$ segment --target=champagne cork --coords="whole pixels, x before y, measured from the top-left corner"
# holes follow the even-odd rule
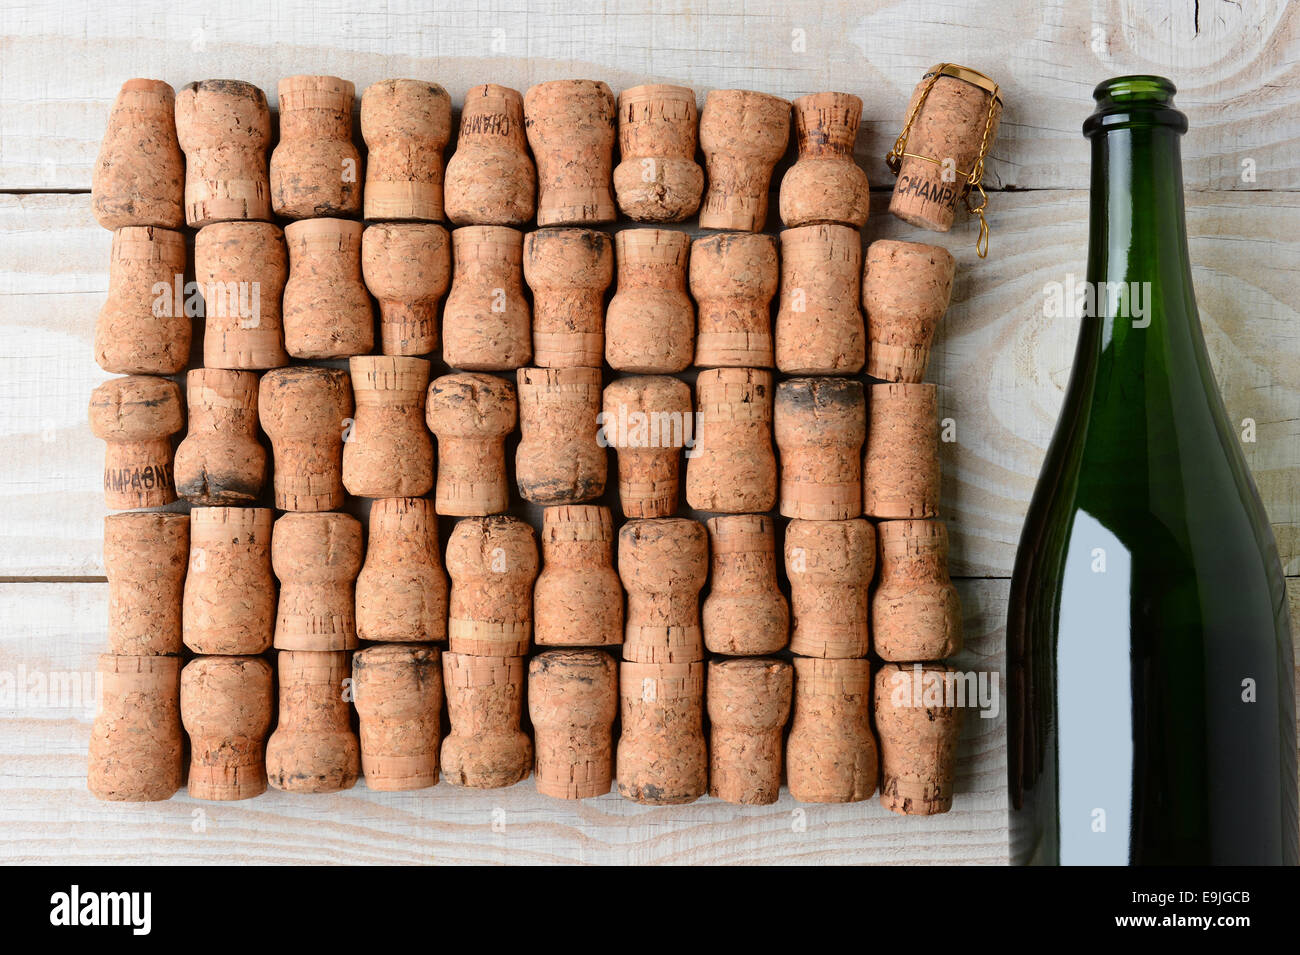
[[[355,90],[354,83],[336,77],[299,75],[279,81],[279,141],[271,155],[269,172],[272,207],[277,215],[292,219],[339,216],[351,218],[362,211],[362,174],[360,154],[352,140],[352,118]]]
[[[368,788],[373,791],[400,791],[421,789],[436,785],[439,775],[439,748],[441,739],[442,667],[438,648],[378,644],[359,651],[353,658],[354,697],[359,719],[359,738],[362,768]]]
[[[351,358],[349,364],[356,408],[354,424],[343,445],[342,476],[345,489],[355,496],[376,498],[421,496],[433,488],[433,445],[425,420],[425,400],[430,374],[430,363],[420,358],[387,356],[362,356]]]
[[[728,802],[746,805],[771,805],[779,798],[783,759],[783,733],[790,715],[792,702],[793,668],[789,662],[768,658],[740,658],[708,663],[707,707],[711,728],[709,747],[709,794]]]
[[[945,525],[941,521],[884,521],[878,525],[881,576],[872,599],[874,648],[883,660],[906,662],[937,660],[951,656],[962,649],[962,623],[960,600],[948,574],[948,539]]]
[[[790,129],[790,103],[784,99],[757,92],[741,90],[713,90],[707,94],[700,120],[699,140],[706,159],[708,187],[700,209],[700,228],[755,232],[762,231],[766,223],[769,190],[774,165],[786,153]]]
[[[589,650],[550,650],[531,658],[528,670],[528,705],[535,736],[536,762],[536,787],[539,794],[564,799],[583,799],[610,793],[613,773],[613,723],[618,711],[618,665],[610,654]]]
[[[271,648],[276,615],[276,584],[272,575],[271,554],[273,512],[267,508],[196,507],[191,510],[189,570],[185,580],[183,630],[185,646],[196,653],[225,655],[260,654]]]
[[[352,676],[348,652],[315,652],[282,650],[277,655],[279,709],[277,726],[267,742],[266,763],[269,784],[276,789],[298,793],[329,793],[353,788],[360,773],[359,741],[350,723],[350,711],[345,683]]]
[[[342,507],[344,500],[341,467],[343,433],[354,411],[352,390],[347,372],[340,369],[297,366],[270,371],[262,377],[259,388],[258,408],[261,427],[271,440],[273,453],[274,502],[278,509],[293,511],[324,511]]]
[[[995,142],[1002,106],[997,84],[981,73],[943,63],[929,70],[914,90],[907,111],[908,121],[889,158],[898,177],[890,203],[890,212],[907,223],[932,231],[947,232],[952,226],[956,204],[968,193],[969,175],[982,176],[984,160]]]
[[[362,562],[362,535],[360,522],[348,515],[337,513],[287,513],[275,520],[272,538],[272,563],[280,588],[273,645],[280,650],[307,651],[339,651],[357,647],[355,616],[355,584]]]
[[[184,204],[186,224],[197,229],[216,222],[272,219],[266,150],[271,140],[270,112],[264,92],[253,84],[232,80],[205,80],[184,86],[176,96],[176,127],[180,146],[185,152]]]
[[[896,813],[908,815],[931,815],[948,812],[952,805],[956,755],[962,712],[955,704],[951,679],[952,669],[940,663],[907,666],[884,664],[876,675],[875,698],[875,719],[880,738],[881,762],[880,800],[883,806]]]
[[[180,687],[180,713],[190,740],[189,796],[200,800],[227,801],[247,799],[265,792],[267,785],[265,749],[274,703],[272,666],[259,657],[211,656],[195,658],[182,669]]]
[[[525,130],[537,164],[538,189],[537,220],[538,227],[614,222],[617,212],[611,190],[612,154],[616,129],[616,102],[610,89],[604,82],[588,80],[556,80],[532,86],[524,95]]]
[[[600,368],[573,367],[548,369],[522,368],[517,371],[521,438],[515,461],[516,480],[522,497],[536,504],[571,504],[594,499],[603,495],[607,473],[607,454],[597,441],[602,397]]]
[[[114,231],[111,248],[108,296],[95,322],[94,350],[96,363],[111,373],[173,375],[183,369],[188,361],[193,321],[186,310],[185,279],[187,255],[183,233],[150,226],[128,226]]]
[[[605,233],[584,229],[543,229],[525,235],[523,251],[523,274],[533,293],[533,363],[541,367],[601,367],[604,351],[604,293],[613,280],[613,257],[611,240]]]
[[[774,508],[777,500],[777,467],[771,440],[772,402],[772,377],[769,371],[746,368],[723,368],[700,372],[696,385],[696,443],[687,463],[686,498],[691,507],[698,510],[733,513],[763,512]]]
[[[89,739],[87,786],[91,794],[100,800],[137,802],[167,800],[176,793],[183,782],[183,733],[179,710],[180,659],[172,655],[121,656],[105,654],[98,657],[99,705]]]
[[[153,226],[176,230],[184,224],[183,204],[185,168],[176,133],[174,89],[168,84],[158,80],[135,78],[124,83],[114,102],[93,170],[91,194],[92,212],[101,226],[112,231],[129,226]]]
[[[176,451],[174,473],[178,494],[194,505],[236,505],[253,503],[259,497],[266,478],[266,451],[259,439],[257,402],[259,379],[255,373],[212,368],[190,370],[186,376],[189,429]]]
[[[776,238],[762,234],[732,233],[699,238],[692,243],[690,273],[691,292],[698,304],[698,332],[693,363],[700,367],[773,367],[774,355],[770,303],[777,290],[779,270]]]
[[[460,373],[439,377],[429,387],[426,405],[426,422],[438,439],[438,463],[435,496],[437,513],[452,516],[482,516],[506,511],[509,499],[504,440],[514,429],[519,413],[514,385],[510,381],[483,374]]]
[[[621,644],[623,639],[623,594],[621,582],[612,565],[613,520],[607,508],[595,505],[570,505],[544,508],[541,534],[543,565],[534,590],[535,641],[540,646],[611,646]]]
[[[869,628],[869,587],[875,572],[876,532],[868,521],[855,519],[840,521],[817,521],[793,520],[787,525],[784,546],[785,569],[791,586],[792,630],[791,650],[799,655],[822,658],[848,658],[865,656],[870,651]]]
[[[623,514],[630,518],[655,518],[672,516],[678,509],[681,450],[694,440],[694,422],[689,385],[676,378],[665,376],[634,376],[614,381],[604,389],[601,419],[601,436],[605,445],[614,448],[617,456],[619,497]]]
[[[103,559],[109,588],[108,605],[108,644],[110,653],[126,656],[167,655],[180,654],[182,646],[181,622],[183,586],[189,557],[189,515],[182,513],[132,512],[105,516],[104,523]]]
[[[877,745],[870,726],[870,663],[865,659],[814,659],[794,657],[794,718],[786,749],[787,782],[792,798],[803,803],[845,803],[863,801],[875,793],[877,786]]]
[[[178,386],[169,379],[141,376],[129,376],[109,380],[96,387],[90,396],[89,417],[93,433],[105,442],[104,489],[107,508],[117,510],[163,506],[176,500],[173,472],[173,452],[170,436],[182,430],[184,410]]]
[[[452,653],[489,657],[522,657],[528,652],[532,631],[533,589],[538,573],[539,560],[535,532],[527,522],[511,516],[467,517],[457,523],[448,540],[446,566],[451,578],[448,631]]]
[[[431,223],[377,223],[366,228],[362,236],[362,270],[367,289],[379,301],[381,350],[386,355],[424,355],[436,349],[439,341],[438,307],[450,284],[450,237],[442,226]]]
[[[793,101],[798,158],[781,181],[779,202],[782,221],[788,228],[816,224],[836,224],[861,228],[868,219],[870,196],[868,177],[854,160],[854,148],[861,119],[862,101],[855,95],[838,92],[826,92],[803,96]]]
[[[361,249],[362,225],[354,220],[320,218],[289,223],[284,229],[291,263],[289,277],[284,289],[282,307],[286,350],[295,358],[310,359],[344,358],[369,353],[374,345],[373,309],[361,274]]]
[[[527,778],[533,769],[533,742],[520,728],[525,686],[525,662],[522,657],[491,657],[448,652],[443,654],[443,678],[451,727],[449,736],[442,742],[441,760],[444,777],[452,784],[482,789],[507,787]]]
[[[703,727],[705,664],[701,662],[683,663],[651,663],[623,661],[620,665],[619,683],[621,731],[616,754],[617,790],[622,797],[645,805],[673,805],[693,802],[708,790],[708,753]]]
[[[628,218],[643,222],[681,222],[693,216],[699,206],[704,184],[703,170],[695,161],[699,117],[694,90],[685,87],[651,83],[619,92],[617,103],[621,163],[613,170],[613,182],[619,208]]]
[[[787,229],[781,233],[781,295],[775,330],[775,356],[777,368],[790,375],[847,375],[859,373],[865,361],[865,341],[863,317],[860,307],[861,249],[858,231],[842,225],[818,225]]]
[[[262,370],[288,365],[281,308],[282,297],[288,274],[288,254],[281,229],[271,223],[255,222],[214,223],[201,229],[196,235],[194,258],[196,281],[203,290],[205,303],[204,365],[211,368]]]
[[[457,146],[446,167],[445,208],[447,218],[457,225],[469,224],[519,226],[532,220],[536,206],[536,171],[528,150],[523,118],[523,97],[515,90],[493,84],[483,84],[467,91],[461,114]]]
[[[467,226],[452,231],[453,259],[453,277],[443,316],[443,360],[454,368],[476,371],[513,370],[528,363],[532,355],[531,312],[522,287],[522,234],[514,229],[497,226]]]
[[[891,240],[877,240],[868,247],[863,277],[862,301],[866,316],[868,345],[866,372],[873,377],[891,381],[920,382],[925,375],[935,330],[949,303],[955,271],[955,261],[951,253],[939,246]]]
[[[362,134],[368,148],[364,198],[364,218],[371,220],[441,220],[443,216],[443,152],[450,138],[451,116],[451,99],[440,85],[412,79],[389,79],[372,84],[363,91],[360,113]]]
[[[442,565],[438,536],[437,516],[432,502],[424,498],[388,498],[374,501],[370,508],[368,545],[364,564],[356,580],[356,624],[358,637],[365,640],[395,642],[444,642],[447,637],[448,580]]]
[[[931,518],[937,516],[940,494],[940,470],[936,437],[938,426],[936,385],[921,383],[872,384],[868,406],[868,425],[863,467],[864,511],[867,516],[886,519]]]
[[[668,374],[682,371],[690,365],[694,349],[695,319],[694,307],[685,288],[691,241],[687,233],[658,229],[626,229],[616,233],[614,238],[619,287],[606,309],[605,360],[613,369],[640,374]]]
[[[734,515],[710,518],[707,522],[711,560],[711,588],[702,608],[703,637],[706,648],[713,653],[728,655],[760,655],[781,651],[788,643],[790,631],[789,605],[777,582],[774,526],[772,518],[765,515]]]
[[[708,539],[703,525],[687,518],[665,518],[652,520],[632,520],[624,524],[619,533],[618,566],[620,579],[627,594],[626,630],[623,651],[623,659],[640,663],[691,663],[704,659],[699,596],[708,574]]]
[[[861,453],[866,434],[866,407],[862,384],[857,380],[841,378],[795,378],[777,385],[774,407],[774,431],[781,463],[780,511],[783,516],[808,520],[841,521],[861,515]]]

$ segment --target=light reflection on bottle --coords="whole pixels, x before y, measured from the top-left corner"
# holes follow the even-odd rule
[[[1118,538],[1087,512],[1079,511],[1074,521],[1062,584],[1057,653],[1058,691],[1057,708],[1060,763],[1058,767],[1060,857],[1063,864],[1126,865],[1129,861],[1133,768],[1130,618],[1131,554]]]

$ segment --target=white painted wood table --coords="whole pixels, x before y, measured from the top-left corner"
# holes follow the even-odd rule
[[[929,819],[894,817],[872,802],[848,806],[798,806],[786,795],[771,808],[739,808],[707,798],[684,808],[644,808],[613,795],[573,805],[538,797],[530,782],[489,794],[444,785],[415,793],[293,797],[275,793],[238,804],[200,804],[182,795],[162,804],[114,805],[91,799],[84,778],[90,707],[45,705],[32,678],[91,672],[105,641],[106,587],[100,553],[102,447],[85,424],[88,394],[106,376],[91,360],[92,323],[106,293],[109,238],[88,211],[91,167],[116,89],[130,76],[161,77],[175,86],[208,77],[245,78],[273,95],[280,76],[329,72],[365,85],[394,75],[436,80],[460,103],[468,86],[490,81],[521,89],[544,79],[590,76],[620,89],[645,82],[756,89],[788,97],[829,89],[855,92],[866,102],[858,155],[878,191],[865,235],[943,242],[958,256],[960,278],[931,363],[944,415],[957,421],[957,441],[943,446],[944,505],[966,617],[965,667],[1000,669],[1008,577],[1022,517],[1065,386],[1077,327],[1042,317],[1043,284],[1085,271],[1088,152],[1079,131],[1096,81],[1114,74],[1153,71],[1173,78],[1192,128],[1184,140],[1188,216],[1198,296],[1213,360],[1233,420],[1254,419],[1257,440],[1244,444],[1282,549],[1294,609],[1300,605],[1300,56],[1300,8],[1280,0],[1226,2],[853,0],[595,4],[572,0],[440,5],[442,13],[394,0],[378,11],[361,2],[94,3],[22,4],[8,0],[0,10],[0,621],[0,746],[0,859],[12,862],[589,862],[998,863],[1007,859],[1003,718],[966,721],[953,812]],[[945,236],[923,235],[888,217],[884,155],[898,130],[909,92],[927,66],[945,59],[983,70],[1001,82],[1007,108],[989,169],[991,253],[977,261],[969,221]]]

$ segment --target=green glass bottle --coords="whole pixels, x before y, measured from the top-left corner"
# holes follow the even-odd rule
[[[1024,525],[1012,580],[1008,624],[1008,767],[1012,861],[1048,864],[1296,864],[1298,853],[1294,664],[1284,579],[1274,537],[1214,380],[1194,299],[1184,217],[1179,143],[1187,118],[1173,106],[1174,84],[1156,76],[1125,76],[1103,82],[1095,89],[1096,109],[1082,127],[1093,148],[1087,283],[1063,283],[1063,300],[1084,315],[1066,397]]]

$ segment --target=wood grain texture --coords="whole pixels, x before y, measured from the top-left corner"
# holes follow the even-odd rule
[[[1084,274],[1088,197],[1080,191],[1001,193],[991,200],[992,252],[986,261],[976,259],[966,227],[937,238],[957,255],[959,265],[952,305],[939,330],[928,379],[938,383],[941,415],[956,422],[956,441],[941,445],[944,476],[942,511],[950,522],[953,573],[960,576],[1008,577],[1022,520],[1063,395],[1077,333],[1077,321],[1043,318],[1043,285]],[[104,448],[85,424],[89,392],[106,377],[90,357],[94,319],[106,293],[109,233],[94,224],[87,195],[0,196],[0,423],[0,453],[7,462],[0,479],[0,536],[14,544],[0,551],[0,576],[100,576],[103,504],[99,478]],[[1203,326],[1231,420],[1254,419],[1257,441],[1242,443],[1272,520],[1288,575],[1300,573],[1300,298],[1295,287],[1300,259],[1300,193],[1189,193],[1188,219]],[[882,237],[916,238],[915,232],[885,213],[886,195],[877,195],[864,241]]]
[[[899,131],[909,94],[927,67],[944,58],[984,71],[1002,83],[1007,106],[987,179],[993,187],[1086,188],[1088,155],[1077,148],[1080,124],[1089,111],[1091,87],[1104,76],[1154,72],[1173,78],[1193,129],[1186,142],[1186,181],[1191,190],[1300,190],[1300,7],[1283,0],[1147,3],[1140,0],[921,2],[917,0],[827,0],[794,5],[777,0],[640,3],[581,0],[491,0],[470,6],[397,0],[375,8],[339,0],[264,3],[236,0],[216,8],[154,0],[109,6],[87,0],[69,0],[54,9],[40,4],[7,4],[0,13],[0,189],[86,189],[110,104],[124,78],[150,75],[175,85],[210,77],[240,78],[262,86],[273,103],[278,79],[298,73],[327,73],[351,79],[359,90],[378,79],[406,76],[437,81],[459,102],[469,86],[490,81],[522,89],[540,80],[573,77],[604,80],[615,90],[653,81],[686,84],[697,89],[745,87],[787,97],[839,89],[863,96],[865,124],[858,152],[873,184],[889,181],[882,158]],[[1242,180],[1244,160],[1253,161],[1255,181]]]
[[[85,790],[86,745],[94,710],[85,697],[44,700],[28,689],[15,699],[0,699],[0,862],[137,863],[694,863],[1004,863],[1007,859],[1004,718],[967,718],[959,751],[956,801],[951,813],[929,818],[900,818],[883,809],[876,800],[846,806],[800,805],[785,793],[770,807],[738,807],[707,797],[685,807],[642,807],[612,794],[574,804],[537,795],[531,779],[501,791],[469,791],[443,783],[429,790],[401,793],[370,793],[363,784],[344,794],[296,797],[273,791],[244,803],[201,803],[182,794],[160,804],[99,803]],[[0,689],[8,675],[28,686],[37,673],[62,685],[64,675],[93,679],[95,659],[104,646],[107,584],[13,583],[0,586]],[[956,661],[961,668],[1002,672],[1006,581],[962,581],[968,648]]]
[[[0,863],[178,864],[550,863],[1002,864],[1007,860],[1004,714],[988,720],[968,714],[958,754],[956,796],[951,813],[928,818],[900,818],[882,809],[876,800],[845,806],[799,805],[783,790],[780,802],[768,807],[736,807],[707,797],[690,806],[645,808],[610,795],[573,804],[536,795],[531,780],[494,792],[468,791],[442,783],[432,789],[405,793],[373,793],[361,784],[345,794],[296,797],[273,791],[246,803],[201,803],[183,794],[157,804],[112,804],[95,801],[85,788],[85,748],[94,711],[86,696],[46,700],[27,689],[16,698],[0,698]],[[60,685],[93,677],[95,659],[105,643],[106,583],[24,583],[0,585],[0,688],[41,676]],[[959,669],[1003,673],[1003,633],[1008,585],[1005,580],[958,580],[964,611],[966,648],[953,662]],[[1300,632],[1300,579],[1288,581],[1294,631]]]

